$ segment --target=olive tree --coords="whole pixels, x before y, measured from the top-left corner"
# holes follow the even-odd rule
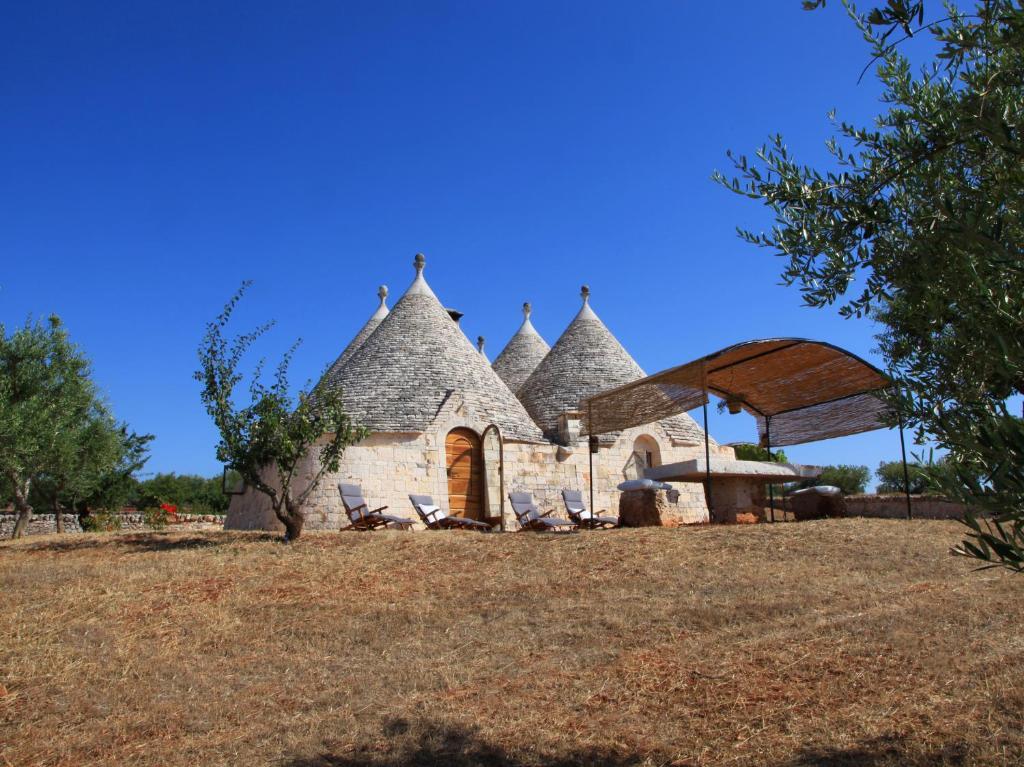
[[[86,420],[96,401],[96,390],[89,377],[89,363],[80,350],[71,343],[59,319],[52,315],[47,323],[29,322],[9,334],[0,324],[0,470],[6,481],[18,514],[12,537],[21,537],[34,512],[30,499],[34,483],[47,472],[62,449],[65,435]]]
[[[863,15],[847,0],[841,2],[868,44],[868,60],[882,86],[882,109],[869,127],[833,120],[835,135],[826,143],[833,161],[823,168],[801,165],[778,134],[751,158],[732,154],[736,177],[715,176],[732,191],[764,203],[774,216],[774,225],[764,234],[741,229],[741,237],[784,258],[783,281],[798,287],[810,307],[837,306],[845,317],[873,317],[880,325],[879,348],[896,383],[890,403],[921,441],[929,439],[948,451],[951,470],[938,479],[944,493],[990,513],[992,522],[971,521],[972,531],[958,552],[1017,569],[1024,567],[1024,424],[1007,412],[1006,398],[1024,392],[1024,5],[1014,0],[982,0],[965,11],[949,3],[940,12],[921,0],[891,0]],[[935,42],[933,58],[917,69],[900,43],[922,33]],[[822,8],[826,0],[806,0],[805,9]]]
[[[235,402],[237,391],[244,378],[241,368],[243,358],[253,345],[274,323],[268,323],[228,341],[224,333],[234,310],[250,283],[246,282],[225,306],[221,314],[209,324],[198,351],[200,366],[194,377],[202,384],[201,399],[218,430],[220,438],[216,450],[218,460],[239,474],[248,486],[268,496],[277,519],[285,526],[285,541],[296,540],[301,534],[305,519],[302,507],[326,474],[337,471],[345,448],[365,438],[366,430],[353,424],[344,410],[340,391],[324,389],[312,394],[308,387],[292,398],[287,372],[299,341],[285,353],[269,385],[262,380],[262,362],[258,364],[248,386],[248,404],[240,406]],[[311,478],[303,484],[298,474],[306,458],[315,450],[318,462]]]
[[[92,381],[89,361],[72,341],[58,318],[52,315],[47,323],[28,323],[10,333],[0,324],[0,474],[19,515],[12,536],[20,538],[38,505],[54,513],[58,532],[63,532],[63,511],[81,502],[106,502],[112,499],[110,490],[131,480],[131,476],[145,461],[145,446],[153,437],[128,432],[127,426],[117,424]]]
[[[63,532],[63,513],[65,508],[73,508],[77,499],[91,493],[106,469],[116,464],[120,447],[117,426],[98,401],[94,400],[77,412],[69,412],[67,421],[57,433],[48,448],[43,471],[34,479],[32,497],[41,500],[55,516],[57,532]]]

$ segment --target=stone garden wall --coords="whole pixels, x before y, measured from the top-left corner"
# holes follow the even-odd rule
[[[871,495],[851,495],[844,498],[847,516],[854,516],[899,519],[905,519],[907,515],[906,496],[901,494]],[[937,496],[921,495],[911,495],[911,508],[913,517],[919,519],[962,519],[967,511],[967,506],[949,501]]]
[[[33,514],[25,531],[25,535],[36,535],[56,533],[56,514]],[[0,512],[0,539],[6,539],[11,537],[19,514],[8,512]],[[77,514],[62,514],[65,533],[81,533],[82,531]]]
[[[179,514],[176,519],[171,521],[164,529],[177,531],[211,529],[219,529],[223,527],[224,515],[203,515]],[[114,516],[121,526],[114,526],[111,531],[129,532],[140,531],[148,531],[153,529],[147,524],[143,513],[133,510],[125,510]],[[25,535],[39,535],[56,533],[56,514],[33,514],[26,530]],[[11,538],[18,516],[16,512],[0,511],[0,539]],[[63,514],[64,533],[84,533],[78,514]]]

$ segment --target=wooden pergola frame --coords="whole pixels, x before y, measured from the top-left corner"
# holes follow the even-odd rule
[[[707,408],[710,392],[725,400],[731,412],[747,411],[757,419],[761,445],[771,454],[771,448],[855,434],[886,427],[885,417],[891,414],[879,395],[892,388],[892,381],[883,372],[860,357],[831,343],[802,338],[769,338],[738,343],[700,358],[585,399],[586,418],[583,432],[592,438],[599,434],[652,423],[702,406],[709,511],[712,505],[712,483]],[[898,420],[908,518],[912,513],[903,424]],[[771,514],[774,522],[774,491],[769,487]],[[593,506],[593,479],[591,475],[591,502]]]

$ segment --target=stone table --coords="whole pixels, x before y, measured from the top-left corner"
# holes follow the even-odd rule
[[[760,519],[764,517],[764,507],[755,501],[755,496],[767,483],[780,484],[816,476],[820,473],[820,469],[792,464],[717,458],[711,458],[712,493],[711,506],[711,517],[713,522],[737,522],[740,515],[753,515]],[[645,470],[645,477],[653,480],[667,482],[700,482],[706,485],[707,463],[703,457],[686,461],[649,468]]]
[[[708,522],[707,514],[696,511],[691,507],[678,504],[679,492],[667,486],[658,488],[659,483],[650,483],[650,487],[619,487],[622,491],[619,500],[619,522],[622,527],[637,527],[654,526],[673,527]],[[624,484],[629,485],[639,485],[643,482],[632,481]]]

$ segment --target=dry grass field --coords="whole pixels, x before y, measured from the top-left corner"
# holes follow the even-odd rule
[[[956,523],[851,519],[795,524],[588,533],[562,537],[457,533],[310,534],[290,547],[261,534],[185,533],[46,537],[0,545],[0,765],[280,765],[284,767],[434,765],[786,765],[1021,764],[1024,760],[1024,579],[993,571],[979,572],[947,551],[961,533]]]

